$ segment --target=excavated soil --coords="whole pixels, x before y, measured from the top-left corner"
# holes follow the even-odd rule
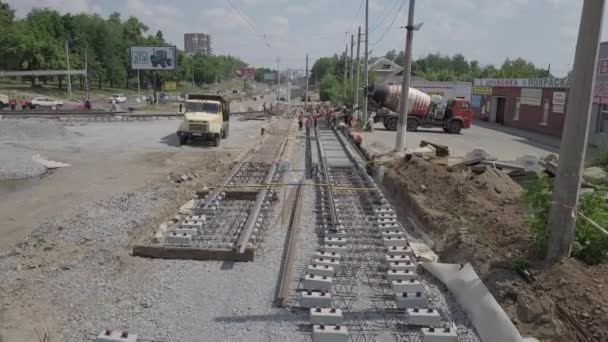
[[[589,266],[572,259],[567,259],[546,269],[534,253],[531,237],[524,223],[525,213],[520,201],[521,187],[500,170],[490,169],[478,175],[468,170],[450,171],[443,166],[415,157],[408,161],[400,160],[387,164],[382,186],[389,196],[400,203],[402,207],[432,241],[432,246],[442,262],[455,263],[471,263],[487,286],[524,336],[532,336],[544,341],[608,341],[608,276],[608,265]],[[515,266],[526,259],[531,267],[525,272]]]

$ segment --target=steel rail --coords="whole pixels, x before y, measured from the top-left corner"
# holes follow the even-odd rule
[[[315,126],[315,132],[318,149],[319,155],[321,162],[325,179],[327,185],[328,191],[327,191],[329,198],[330,216],[332,223],[332,227],[330,227],[330,230],[335,230],[338,225],[337,213],[333,196],[333,187],[329,180],[327,163],[326,159],[325,154],[319,133],[319,129]]]
[[[281,276],[279,286],[279,292],[277,298],[277,303],[279,307],[285,307],[291,291],[290,289],[291,277],[293,269],[293,264],[295,260],[296,243],[300,218],[301,209],[302,183],[301,181],[296,191],[295,199],[292,210],[286,239],[287,241],[285,248],[284,254],[286,258],[282,264],[280,272]]]
[[[277,168],[278,162],[284,152],[288,138],[286,136],[283,140],[269,169],[264,180],[265,185],[258,193],[253,207],[250,212],[244,227],[237,241],[235,248],[238,253],[244,253],[261,209],[263,203],[270,187],[268,184],[272,183],[272,180]]]

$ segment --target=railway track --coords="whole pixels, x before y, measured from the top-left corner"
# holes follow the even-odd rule
[[[308,317],[309,322],[301,325],[300,330],[314,341],[330,339],[336,341],[422,341],[433,336],[441,336],[446,341],[479,341],[478,337],[464,316],[437,286],[434,279],[424,273],[418,263],[418,257],[410,245],[406,227],[399,221],[394,209],[362,166],[362,158],[342,134],[326,127],[319,127],[315,132],[316,174],[315,178],[316,188],[316,229],[318,247],[305,265],[300,265],[300,277],[294,298],[290,303],[293,308],[302,310]]]
[[[272,127],[264,142],[244,156],[218,186],[211,191],[198,191],[186,214],[182,215],[179,220],[171,224],[164,233],[149,245],[138,245],[133,248],[133,254],[146,257],[180,259],[252,261],[259,241],[263,238],[264,228],[269,225],[275,201],[277,197],[273,185],[279,182],[282,172],[281,162],[292,122],[287,119],[279,119]]]

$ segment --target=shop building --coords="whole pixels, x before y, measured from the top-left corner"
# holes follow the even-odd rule
[[[569,78],[542,78],[538,79],[474,79],[471,100],[471,106],[474,114],[474,118],[486,121],[498,123],[507,126],[546,134],[559,137],[563,129],[569,85]]]

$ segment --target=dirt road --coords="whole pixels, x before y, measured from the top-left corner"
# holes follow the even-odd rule
[[[265,123],[261,121],[243,121],[233,118],[229,137],[217,148],[203,145],[178,147],[175,133],[179,120],[161,120],[137,122],[95,123],[64,127],[59,123],[44,121],[30,121],[25,125],[9,120],[0,120],[0,127],[8,127],[12,134],[0,137],[0,145],[4,151],[18,147],[20,152],[24,150],[72,165],[55,171],[40,178],[21,181],[0,182],[0,195],[8,200],[0,201],[0,217],[6,218],[0,228],[0,253],[5,252],[39,224],[49,217],[69,215],[72,209],[80,203],[97,200],[109,194],[134,189],[164,177],[169,173],[200,160],[204,154],[216,151],[221,151],[236,155],[259,135],[259,130]],[[59,132],[51,135],[42,132]]]

